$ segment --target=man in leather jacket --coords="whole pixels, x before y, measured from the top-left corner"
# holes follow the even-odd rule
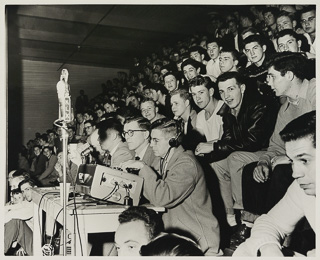
[[[224,202],[227,215],[227,220],[230,226],[236,226],[233,204],[231,178],[234,178],[229,156],[232,152],[241,151],[255,152],[267,147],[271,135],[273,131],[277,114],[265,103],[259,93],[248,95],[247,91],[255,91],[251,89],[246,91],[246,86],[244,78],[237,72],[227,72],[218,77],[217,82],[221,97],[225,104],[221,108],[217,114],[221,115],[223,119],[223,134],[220,140],[216,140],[210,148],[206,143],[206,147],[200,147],[201,153],[196,150],[196,155],[203,156],[210,162],[219,180],[221,194]],[[234,176],[240,180],[241,182],[241,176]],[[240,189],[241,186],[234,189]]]

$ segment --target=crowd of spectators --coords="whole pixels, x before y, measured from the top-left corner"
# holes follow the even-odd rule
[[[232,253],[248,238],[256,220],[271,209],[281,200],[296,177],[292,177],[291,160],[286,154],[285,142],[279,134],[288,123],[302,115],[316,109],[315,97],[316,19],[315,5],[275,5],[269,6],[253,5],[248,8],[241,8],[224,16],[213,16],[211,22],[214,30],[206,35],[195,34],[178,41],[175,46],[166,46],[142,57],[135,57],[129,75],[120,71],[117,77],[102,84],[102,93],[90,100],[82,89],[74,105],[74,121],[68,125],[68,144],[75,144],[79,152],[91,147],[85,157],[77,158],[68,151],[68,182],[75,183],[78,165],[82,163],[96,163],[111,167],[133,166],[141,170],[139,174],[145,178],[143,199],[167,208],[169,214],[163,221],[171,228],[175,228],[172,219],[185,213],[185,222],[176,226],[181,229],[186,228],[199,245],[195,250],[195,255],[218,255]],[[54,125],[44,133],[37,133],[19,152],[18,170],[23,172],[23,178],[30,178],[39,187],[57,186],[62,180],[62,129]],[[309,223],[305,220],[289,238],[285,240],[286,246],[304,254],[311,249],[315,239]],[[175,168],[172,160],[179,160],[188,167],[183,173],[176,171],[184,177],[165,180]],[[204,223],[196,223],[183,211],[187,209],[197,211],[192,203],[199,204],[204,213],[206,207],[210,212],[195,215]],[[159,174],[168,188],[159,187],[157,177],[150,177],[156,157],[161,157]],[[150,255],[158,246],[161,238],[141,250],[144,255]],[[11,203],[20,203],[19,190],[11,186]],[[158,146],[162,139],[162,133],[169,141],[167,150],[162,151]],[[142,160],[148,148],[153,157]],[[162,239],[177,241],[182,238],[169,236]],[[198,183],[187,185],[190,175]],[[303,241],[308,240],[303,245],[298,243],[295,234]],[[198,173],[186,175],[192,169]],[[171,154],[171,148],[175,149],[175,154]],[[214,181],[219,188],[217,193]]]

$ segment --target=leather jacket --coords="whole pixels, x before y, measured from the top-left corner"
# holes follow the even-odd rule
[[[267,104],[259,94],[253,96],[245,94],[237,117],[231,114],[231,110],[225,103],[217,113],[223,117],[223,134],[220,140],[219,140],[213,144],[214,151],[205,155],[205,159],[209,161],[210,163],[224,159],[230,155],[233,151],[241,151],[254,152],[267,147],[271,136],[273,132],[277,116],[277,113],[274,108]]]

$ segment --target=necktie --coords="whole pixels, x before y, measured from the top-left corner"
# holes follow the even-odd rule
[[[107,167],[111,167],[111,154],[109,153],[105,153],[104,163]]]

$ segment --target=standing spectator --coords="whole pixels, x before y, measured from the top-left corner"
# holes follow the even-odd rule
[[[77,112],[81,112],[81,113],[85,111],[87,108],[89,103],[88,98],[87,94],[86,96],[84,90],[80,90],[80,97],[79,95],[76,99],[76,102],[75,107]]]

